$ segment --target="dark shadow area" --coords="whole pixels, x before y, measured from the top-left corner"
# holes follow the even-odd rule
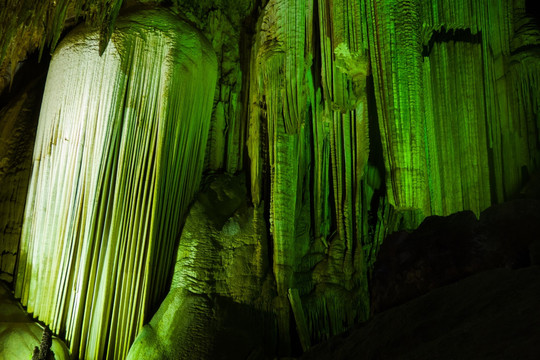
[[[439,288],[423,296],[379,314],[363,325],[357,325],[346,333],[334,337],[328,341],[311,349],[301,359],[323,360],[322,359],[410,360],[427,359],[450,360],[459,359],[505,360],[509,359],[532,360],[538,359],[540,354],[540,309],[538,305],[540,298],[540,267],[535,266],[516,270],[503,268],[489,270],[472,276],[451,285]]]
[[[540,257],[538,253],[540,246],[540,201],[536,199],[516,199],[489,208],[482,212],[479,221],[471,211],[460,212],[446,217],[430,216],[412,233],[402,232],[394,233],[386,239],[381,247],[373,273],[371,293],[372,313],[377,313],[414,299],[436,288],[450,284],[476,273],[490,269],[499,268],[516,269],[540,264]]]
[[[48,59],[42,61],[40,65],[37,61],[37,54],[34,54],[21,68],[10,92],[5,93],[1,100],[0,117],[0,204],[1,209],[0,214],[0,262],[2,266],[0,273],[0,279],[12,283],[16,265],[25,207],[26,198],[32,169],[32,158],[48,66]]]
[[[540,355],[538,344],[540,340],[540,313],[537,305],[540,300],[540,193],[540,176],[533,172],[526,187],[511,200],[491,207],[482,212],[479,219],[470,211],[464,211],[445,217],[429,216],[415,231],[409,232],[404,231],[392,234],[383,242],[374,270],[371,291],[372,318],[310,349],[301,359],[352,359],[361,354],[363,359],[508,359],[537,360]]]
[[[46,76],[48,69],[51,57],[48,52],[44,52],[40,62],[39,59],[39,51],[37,51],[32,54],[24,61],[19,63],[11,84],[11,88],[7,87],[0,96],[0,109],[6,106],[8,102],[21,94],[27,86],[35,80],[43,76]]]
[[[480,44],[482,40],[482,33],[480,32],[472,34],[470,29],[447,29],[443,27],[438,31],[434,31],[427,45],[423,45],[422,56],[427,58],[430,54],[435,43],[450,42],[450,41],[461,42],[466,42],[476,44]]]
[[[537,26],[540,27],[540,1],[536,0],[526,0],[525,5],[526,14],[532,17],[535,21]]]
[[[233,299],[221,296],[216,296],[213,300],[215,314],[219,314],[219,318],[216,323],[213,346],[210,358],[217,359],[270,359],[274,358],[277,347],[277,332],[275,316],[271,313],[258,310],[251,306],[234,302]]]

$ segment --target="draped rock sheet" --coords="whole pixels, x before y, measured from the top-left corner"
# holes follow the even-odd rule
[[[423,81],[422,74],[421,9],[419,0],[393,0],[389,1],[373,0],[370,5],[371,62],[373,69],[380,129],[386,169],[386,183],[389,202],[396,208],[402,210],[419,209],[429,214],[429,204],[425,147],[425,129],[423,113]]]
[[[99,34],[84,27],[75,30],[60,44],[51,61],[40,117],[34,153],[34,161],[22,235],[16,283],[16,294],[32,314],[66,338],[75,357],[90,359],[121,359],[125,357],[133,339],[166,292],[175,243],[184,214],[200,183],[216,78],[216,59],[211,47],[197,32],[168,12],[147,10],[120,20],[107,50],[99,57]]]
[[[448,215],[463,209],[469,209],[478,214],[491,204],[489,159],[486,135],[483,65],[480,44],[462,41],[451,41],[442,43],[434,43],[429,55],[424,58],[424,75],[426,131],[426,146],[428,158],[428,175],[430,192],[431,210],[433,214]]]
[[[185,0],[164,2],[184,12],[203,29],[218,55],[220,79],[215,102],[178,101],[175,111],[187,112],[191,103],[200,114],[212,111],[211,135],[205,150],[207,170],[234,172],[242,168],[244,145],[249,156],[251,199],[257,213],[265,215],[264,237],[272,266],[271,293],[265,293],[272,308],[272,340],[279,337],[276,354],[289,356],[295,330],[304,349],[366,318],[369,311],[368,279],[381,242],[390,231],[415,228],[426,216],[449,214],[469,209],[478,214],[486,207],[514,195],[539,164],[538,99],[540,33],[524,12],[525,0],[275,0],[252,2],[245,18],[238,19],[227,10],[250,2],[232,0],[200,3]],[[53,258],[56,250],[63,248],[57,268],[22,266],[22,282],[18,290],[33,310],[58,315],[53,319],[85,356],[88,347],[97,349],[109,340],[128,336],[129,316],[137,317],[147,300],[159,298],[163,282],[167,260],[153,264],[158,252],[169,253],[169,242],[147,240],[167,237],[156,230],[168,215],[176,220],[183,210],[159,212],[176,204],[174,192],[159,187],[171,168],[189,166],[174,156],[164,160],[172,143],[148,137],[154,130],[139,134],[139,128],[115,122],[117,118],[130,119],[146,109],[161,109],[172,90],[163,90],[164,96],[146,96],[143,106],[129,100],[136,93],[157,94],[155,73],[134,71],[130,63],[161,63],[160,56],[113,36],[112,49],[122,48],[120,57],[106,51],[103,56],[123,70],[127,77],[104,66],[102,74],[80,65],[87,73],[64,66],[81,84],[100,82],[103,106],[64,106],[59,117],[72,119],[71,113],[85,112],[85,119],[111,119],[109,123],[59,121],[48,128],[57,139],[36,166],[39,177],[60,182],[49,191],[35,179],[31,187],[27,235],[37,223],[42,234],[58,233],[61,240],[41,243],[24,234],[20,264],[39,264],[40,253]],[[113,291],[99,292],[101,279],[108,276],[114,283],[125,267],[146,275],[137,283],[126,281]],[[197,320],[185,320],[199,330],[179,336],[166,329],[160,333],[166,341],[187,343],[207,326]],[[96,97],[68,90],[47,95],[69,104]],[[183,268],[190,280],[211,279],[224,264],[216,259],[214,269],[197,274]],[[43,279],[66,273],[57,288],[38,285],[34,271]],[[49,291],[64,300],[50,310],[42,300]],[[96,10],[96,24],[106,18],[118,1]],[[155,157],[128,157],[133,150],[155,148]],[[238,254],[221,249],[222,243],[206,241],[211,254],[218,250],[233,258]],[[68,126],[83,129],[80,140],[62,136]],[[179,176],[176,183],[189,200],[192,188]],[[115,241],[131,231],[138,231],[132,242]],[[134,292],[130,303],[124,302],[124,283]],[[145,159],[153,159],[156,171],[145,173]],[[64,220],[48,217],[47,211],[64,211]],[[202,159],[202,140],[193,140],[198,155]],[[108,324],[100,339],[94,324]],[[166,312],[161,318],[171,326],[178,326]],[[210,344],[201,340],[198,350],[206,354]],[[219,318],[220,308],[205,306],[202,312],[215,311]],[[201,299],[212,296],[210,290],[200,290]],[[206,252],[204,245],[186,259]],[[205,255],[197,266],[216,258]],[[104,80],[90,79],[88,74],[99,74]],[[176,91],[190,84],[182,79]],[[111,311],[92,310],[96,304]],[[129,340],[117,341],[122,350]],[[186,238],[197,236],[187,228]],[[73,247],[55,247],[57,241]],[[178,319],[190,312],[177,311]],[[189,65],[190,75],[199,67]],[[59,175],[64,167],[72,173]],[[198,8],[189,16],[188,8]]]
[[[525,96],[521,89],[534,93],[538,61],[526,61],[535,57],[516,48],[539,39],[538,33],[527,36],[527,41],[517,46],[515,41],[522,37],[524,25],[533,21],[525,16],[524,3],[501,0],[484,1],[474,0],[439,0],[422,2],[423,16],[422,35],[424,48],[434,46],[424,59],[424,99],[432,104],[431,110],[426,107],[426,122],[436,120],[438,124],[426,124],[431,210],[431,214],[448,214],[467,209],[473,210],[477,215],[492,203],[502,202],[519,191],[527,177],[538,165],[538,140],[535,134],[534,118],[538,108],[529,101],[534,96]],[[439,171],[433,170],[438,161]],[[436,150],[432,142],[439,142]],[[446,39],[441,39],[440,34],[446,34]]]
[[[261,149],[267,154],[267,158],[270,192],[270,232],[273,238],[273,268],[276,279],[278,296],[277,314],[282,348],[280,352],[286,355],[289,342],[289,318],[287,292],[294,282],[293,274],[307,245],[305,237],[301,239],[297,236],[296,226],[301,214],[304,177],[307,161],[304,123],[307,113],[307,98],[306,77],[309,64],[310,25],[312,16],[311,2],[291,0],[269,2],[259,22],[260,31],[256,38],[256,44],[253,49],[253,74],[255,81],[253,92],[254,113],[250,116],[252,120],[251,128],[259,128],[256,133],[250,134],[249,145],[251,158],[255,160],[252,164],[252,189],[260,193],[252,195],[256,204],[260,197],[262,175],[259,173],[262,169],[254,158]],[[264,110],[263,116],[259,117],[261,104]]]
[[[251,186],[253,203],[258,205],[268,190],[269,198],[270,231],[272,235],[273,267],[278,296],[276,308],[282,342],[289,342],[289,300],[294,302],[293,310],[297,328],[301,328],[305,347],[310,338],[317,341],[342,330],[357,317],[364,318],[367,307],[367,282],[360,279],[367,269],[363,256],[363,240],[367,240],[367,225],[366,188],[362,183],[369,152],[366,82],[369,66],[367,51],[367,24],[363,21],[365,6],[353,1],[328,1],[310,2],[291,0],[269,1],[259,19],[251,60],[249,132],[247,144],[251,162]],[[336,292],[349,293],[346,298],[331,300]],[[322,334],[318,330],[321,321],[326,323]],[[314,272],[313,279],[305,276],[310,270]]]
[[[520,189],[527,177],[538,165],[536,126],[532,120],[538,108],[531,96],[523,95],[535,88],[538,63],[527,49],[527,45],[539,39],[538,33],[527,29],[532,21],[525,16],[524,3],[501,0],[486,1],[474,0],[401,0],[389,1],[371,0],[369,6],[370,50],[381,136],[385,161],[388,201],[399,211],[412,211],[418,214],[411,226],[415,226],[425,217],[433,214],[444,215],[467,209],[473,210],[477,215],[492,203],[503,201]]]

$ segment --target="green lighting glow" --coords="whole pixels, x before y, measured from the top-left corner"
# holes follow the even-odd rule
[[[34,165],[24,222],[17,273],[16,294],[32,313],[58,333],[64,333],[75,358],[125,358],[131,344],[151,311],[164,296],[176,238],[187,207],[198,189],[202,173],[216,78],[216,61],[214,52],[198,33],[171,14],[163,11],[144,11],[119,20],[111,42],[101,58],[98,51],[99,35],[83,27],[72,32],[58,47],[51,62],[41,112],[34,156]]]
[[[189,357],[196,342],[198,353],[209,356],[214,339],[207,331],[222,320],[215,297],[261,311],[270,318],[275,354],[289,356],[296,337],[304,349],[368,318],[370,311],[368,281],[381,241],[392,231],[417,227],[425,217],[472,210],[475,214],[516,194],[528,176],[540,165],[539,115],[540,111],[540,32],[525,14],[523,0],[240,0],[206,1],[176,0],[163,2],[199,27],[196,31],[166,11],[125,9],[126,16],[114,22],[122,1],[103,2],[102,10],[86,9],[85,19],[100,26],[99,32],[80,27],[67,36],[53,55],[42,106],[16,276],[16,292],[30,312],[66,338],[76,358],[124,358],[138,335],[131,357],[170,354]],[[194,205],[187,228],[180,234],[189,205],[198,191],[203,172],[237,174],[245,169],[250,196],[233,199],[226,182],[215,185],[224,209],[227,195],[254,214],[235,223],[233,210],[224,224],[235,224],[231,236]],[[55,45],[66,17],[67,0],[62,0],[49,16],[45,5],[37,5],[33,34],[41,33],[41,23],[47,23],[47,33],[39,41]],[[0,48],[15,65],[22,55],[14,53],[12,44],[2,43]],[[176,256],[178,269],[168,296],[167,279]],[[248,266],[232,266],[242,252]],[[166,298],[150,323],[151,312]],[[15,26],[10,30],[5,39],[15,38]],[[174,253],[177,238],[185,239]],[[24,7],[9,5],[20,14]]]

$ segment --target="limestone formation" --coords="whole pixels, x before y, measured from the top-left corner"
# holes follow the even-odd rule
[[[296,355],[370,317],[370,280],[380,246],[390,233],[417,228],[425,218],[468,211],[471,218],[517,194],[540,164],[539,113],[540,31],[529,0],[113,0],[45,0],[33,3],[8,0],[0,13],[0,93],[0,104],[11,104],[0,112],[0,269],[5,280],[15,276],[15,292],[31,313],[64,337],[75,357],[88,358],[152,358],[259,358]],[[20,143],[7,133],[18,126],[17,112],[25,100],[7,90],[26,70],[19,62],[33,52],[36,59],[47,51],[53,52],[37,130],[31,184],[25,185],[24,161],[13,155]],[[24,222],[20,220],[24,192],[27,200]],[[28,152],[32,142],[30,129],[23,142]]]
[[[50,65],[41,111],[33,159],[33,169],[20,245],[15,292],[30,313],[50,326],[54,332],[64,334],[74,356],[84,358],[123,358],[140,329],[167,291],[167,279],[181,222],[201,179],[216,76],[216,59],[209,43],[194,29],[168,11],[148,10],[133,13],[119,20],[107,50],[100,57],[98,33],[84,27],[74,30],[57,48]]]

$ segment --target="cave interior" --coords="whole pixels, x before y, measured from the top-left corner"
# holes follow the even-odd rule
[[[75,359],[498,359],[540,359],[540,137],[540,4],[534,0],[59,0],[28,1],[4,0],[0,5],[0,302],[0,359]]]

